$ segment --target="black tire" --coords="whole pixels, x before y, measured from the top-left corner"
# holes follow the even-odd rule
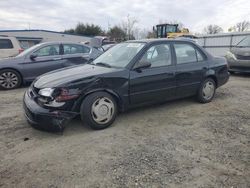
[[[93,129],[97,130],[104,129],[110,126],[114,121],[116,117],[117,113],[117,105],[115,99],[109,94],[105,92],[96,92],[91,94],[90,94],[85,98],[84,99],[81,105],[80,111],[81,119],[84,122]],[[112,118],[110,115],[110,119],[108,118],[105,120],[109,119],[106,123],[105,121],[101,123],[98,122],[94,119],[96,114],[93,111],[93,105],[99,104],[97,103],[101,101],[101,99],[105,101],[106,100],[111,103],[113,103],[113,105],[110,105],[114,108],[110,108],[112,110],[107,110],[109,107],[105,106],[105,104],[103,104],[104,108],[105,108],[107,111],[106,115],[109,111],[112,115]],[[99,108],[98,108],[99,110],[101,109]]]
[[[0,89],[4,90],[8,90],[13,89],[20,87],[20,86],[22,82],[22,78],[20,74],[16,71],[11,69],[4,69],[0,71]],[[6,77],[6,75],[12,75],[11,78],[14,79],[11,84],[7,84],[6,82],[3,82]]]
[[[214,97],[216,89],[216,86],[215,81],[211,78],[206,78],[202,83],[200,86],[197,96],[197,100],[201,103],[207,103],[211,102]],[[207,84],[212,88],[213,86],[213,93],[211,88],[211,92],[209,96],[208,94],[207,97],[204,92],[204,89],[206,85]]]

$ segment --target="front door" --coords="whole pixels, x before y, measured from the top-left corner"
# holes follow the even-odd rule
[[[152,64],[148,68],[137,70],[130,70],[130,84],[129,88],[130,96],[130,101],[131,105],[134,105],[146,103],[151,103],[159,101],[162,101],[173,98],[175,95],[176,84],[175,75],[175,67],[172,62],[172,55],[171,48],[169,43],[160,43],[152,46],[148,48],[142,57],[137,63],[146,61]]]
[[[32,80],[36,78],[36,77],[40,75],[57,69],[62,68],[62,56],[60,53],[60,45],[58,44],[52,44],[54,45],[49,45],[42,47],[31,54],[35,58],[31,58],[30,55],[25,58],[25,62],[22,64],[23,68],[24,74],[27,75],[27,80]]]

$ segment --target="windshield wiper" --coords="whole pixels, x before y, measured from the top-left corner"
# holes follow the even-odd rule
[[[106,67],[111,68],[111,66],[109,64],[101,62],[97,62],[99,63],[95,63],[95,65],[98,65]]]

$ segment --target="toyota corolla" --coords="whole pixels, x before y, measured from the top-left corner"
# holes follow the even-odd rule
[[[152,39],[148,40],[130,41],[118,44],[100,56],[92,62],[85,65],[76,66],[62,69],[45,74],[37,78],[26,92],[24,96],[24,108],[26,117],[29,123],[36,128],[48,130],[63,130],[67,122],[80,114],[82,121],[94,129],[103,129],[111,125],[114,121],[118,113],[138,106],[161,102],[191,96],[196,96],[197,100],[202,103],[208,103],[213,99],[216,89],[226,83],[229,79],[228,66],[224,58],[213,57],[202,48],[191,41],[183,40]]]

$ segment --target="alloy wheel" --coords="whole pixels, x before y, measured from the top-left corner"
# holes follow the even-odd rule
[[[7,72],[3,72],[0,76],[0,83],[1,87],[8,89],[11,89],[16,87],[19,81],[18,80],[18,76],[14,73],[9,71]]]

